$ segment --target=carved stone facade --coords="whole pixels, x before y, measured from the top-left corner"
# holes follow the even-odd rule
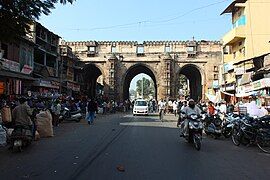
[[[191,93],[192,98],[197,99],[204,98],[204,95],[207,90],[212,87],[214,80],[218,80],[218,74],[217,70],[222,61],[222,47],[220,42],[216,41],[145,41],[141,44],[135,41],[91,41],[69,42],[62,41],[62,44],[70,46],[75,54],[87,65],[89,64],[94,65],[99,69],[103,77],[104,91],[104,95],[117,100],[118,101],[122,101],[128,97],[128,91],[131,80],[139,73],[144,73],[149,75],[154,81],[156,85],[157,99],[174,98],[178,98],[179,82],[179,74],[183,74],[187,76],[190,81],[190,85],[193,90]],[[92,77],[84,77],[88,78]]]

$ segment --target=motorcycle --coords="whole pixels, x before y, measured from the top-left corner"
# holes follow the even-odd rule
[[[240,116],[236,114],[231,113],[227,113],[229,114],[226,114],[222,123],[222,135],[226,138],[232,137],[231,136],[233,127],[237,120],[238,121],[240,118]]]
[[[246,117],[242,119],[234,125],[232,132],[232,141],[237,147],[241,144],[245,145],[249,145],[253,144],[258,146],[262,151],[266,153],[270,153],[270,116],[268,115],[263,117],[259,118]]]
[[[13,130],[10,138],[11,144],[10,150],[11,148],[13,151],[17,151],[21,152],[23,149],[31,144],[34,138],[33,133],[33,128],[32,126],[22,125],[15,125],[14,130]]]
[[[219,138],[222,134],[222,121],[219,114],[214,114],[216,115],[207,115],[205,119],[204,120],[204,131],[207,135],[211,135],[215,137],[215,138]]]
[[[80,122],[83,117],[82,112],[81,114],[81,110],[79,110],[71,112],[70,111],[67,107],[64,107],[64,108],[61,113],[59,119],[61,122],[62,120],[71,121]]]
[[[181,128],[182,135],[181,136],[185,138],[189,143],[193,143],[195,147],[198,151],[201,149],[202,133],[203,127],[203,123],[201,121],[200,116],[199,116],[195,114],[192,114],[187,117],[188,121],[189,119],[188,128],[188,135],[186,136],[183,135],[184,127],[184,120],[180,126]],[[184,113],[182,112],[182,114],[186,114]]]

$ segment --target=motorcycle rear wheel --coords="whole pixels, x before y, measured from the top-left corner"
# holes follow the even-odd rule
[[[256,138],[257,145],[263,152],[268,153],[270,154],[270,140],[268,136],[268,139],[265,135],[264,137],[262,133],[260,136],[259,134]]]
[[[235,144],[233,145],[239,146],[241,142],[241,136],[239,130],[235,128],[233,128],[232,132],[232,137],[231,135],[232,138],[232,142]]]

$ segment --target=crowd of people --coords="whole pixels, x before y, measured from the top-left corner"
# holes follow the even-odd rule
[[[59,125],[59,118],[63,109],[68,108],[70,112],[80,111],[85,117],[89,124],[93,124],[94,118],[96,117],[96,113],[105,114],[111,113],[115,113],[116,111],[120,111],[124,112],[129,111],[132,107],[132,103],[128,100],[121,102],[117,103],[116,101],[107,99],[97,98],[96,99],[85,96],[78,97],[62,96],[50,98],[46,97],[40,97],[36,98],[32,97],[25,97],[11,98],[7,96],[2,95],[0,98],[0,113],[8,112],[8,116],[5,116],[4,123],[9,127],[15,125],[15,121],[20,121],[21,117],[18,115],[14,115],[16,114],[14,110],[18,107],[25,105],[24,112],[30,116],[29,111],[33,112],[33,110],[47,110],[51,113],[52,117],[52,123],[55,127]]]

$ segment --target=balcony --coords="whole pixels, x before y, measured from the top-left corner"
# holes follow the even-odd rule
[[[234,60],[233,55],[234,54],[224,54],[224,63],[226,63],[230,62]]]
[[[229,45],[234,43],[238,41],[246,38],[245,34],[246,30],[246,26],[240,26],[238,27],[233,29],[224,36],[222,40],[223,40],[223,45]]]

